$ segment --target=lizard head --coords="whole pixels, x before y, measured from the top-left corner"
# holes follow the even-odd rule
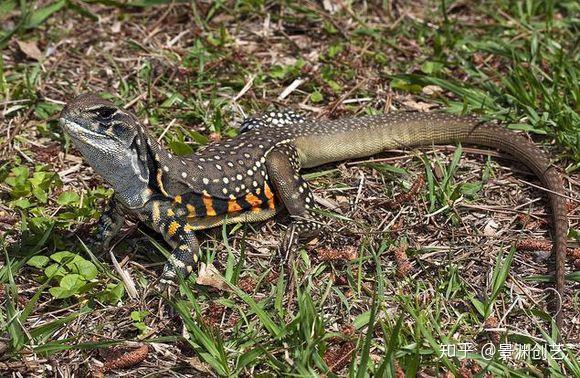
[[[138,133],[139,122],[133,114],[123,110],[111,102],[103,99],[93,94],[85,94],[76,97],[64,107],[61,113],[60,119],[61,125],[64,129],[72,138],[77,148],[84,144],[94,148],[99,148],[104,151],[108,151],[115,148],[124,149],[130,148]]]
[[[148,150],[150,142],[145,133],[143,126],[133,114],[94,94],[85,94],[77,97],[65,106],[60,115],[60,123],[65,132],[71,137],[74,145],[82,154],[87,161],[113,188],[122,201],[129,207],[140,207],[150,198],[150,191],[148,187],[152,161]]]

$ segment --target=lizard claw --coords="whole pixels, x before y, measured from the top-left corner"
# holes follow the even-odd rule
[[[182,262],[177,260],[170,259],[165,263],[162,274],[159,280],[159,285],[168,286],[177,286],[180,276],[185,280],[192,271],[192,267],[186,265]]]
[[[162,277],[159,280],[155,285],[155,287],[160,293],[167,292],[168,295],[171,295],[172,291],[173,288],[177,286],[175,281],[171,280],[168,280]]]

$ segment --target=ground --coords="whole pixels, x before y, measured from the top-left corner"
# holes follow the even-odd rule
[[[472,2],[319,2],[287,3],[246,0],[189,4],[166,1],[60,1],[0,3],[0,105],[0,246],[2,250],[0,309],[0,369],[5,375],[191,375],[405,376],[580,376],[579,218],[580,154],[577,24],[578,4],[572,1]],[[336,163],[305,172],[332,229],[306,245],[282,267],[276,251],[289,220],[283,215],[265,223],[211,230],[202,235],[205,265],[169,295],[155,290],[167,247],[157,234],[131,223],[109,253],[99,254],[90,241],[92,227],[112,192],[84,161],[58,126],[58,112],[76,93],[97,92],[134,111],[153,135],[176,154],[188,154],[211,141],[237,134],[238,123],[250,114],[288,107],[315,118],[403,111],[441,111],[475,114],[527,134],[552,155],[564,178],[570,221],[568,275],[561,342],[550,319],[548,266],[550,242],[547,204],[534,176],[510,157],[471,146],[430,146],[421,150],[392,151],[368,160]]]

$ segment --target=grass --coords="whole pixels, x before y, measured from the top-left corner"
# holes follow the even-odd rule
[[[167,250],[160,237],[131,224],[113,249],[117,268],[108,255],[94,255],[90,241],[91,227],[112,191],[86,166],[56,122],[62,105],[76,93],[95,90],[136,112],[156,138],[177,155],[191,153],[212,140],[237,134],[236,123],[249,115],[284,106],[300,110],[308,117],[335,117],[405,110],[442,110],[457,113],[472,113],[527,133],[550,152],[564,172],[570,204],[570,240],[577,248],[580,154],[578,17],[579,5],[572,1],[495,1],[478,4],[444,1],[404,6],[389,1],[376,5],[346,2],[335,9],[308,2],[223,1],[192,4],[169,1],[45,1],[39,2],[7,1],[0,4],[0,104],[0,247],[1,251],[0,368],[5,374],[37,375],[49,368],[58,375],[99,373],[185,375],[200,371],[222,376],[278,375],[301,376],[580,376],[578,255],[571,259],[564,303],[565,323],[561,341],[545,307],[546,254],[516,249],[519,240],[548,238],[545,205],[541,192],[520,181],[526,174],[505,159],[482,158],[480,150],[463,146],[394,152],[374,160],[325,166],[304,173],[324,205],[322,211],[337,232],[323,236],[298,251],[286,269],[281,269],[275,249],[287,223],[283,216],[267,223],[226,227],[203,234],[204,261],[217,267],[209,285],[196,285],[197,273],[181,283],[170,297],[153,289]],[[298,79],[302,83],[284,98],[278,97]]]

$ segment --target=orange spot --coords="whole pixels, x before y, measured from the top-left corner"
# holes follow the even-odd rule
[[[194,231],[194,227],[190,226],[192,225],[186,224],[184,227],[184,231],[186,232],[190,232]]]
[[[265,183],[264,191],[266,198],[270,199],[274,197],[273,192],[272,193],[271,189],[267,183]]]
[[[159,169],[157,172],[157,177],[156,175],[157,183],[163,195],[168,196],[168,195],[164,188],[163,183],[162,177],[163,173],[162,170]]]
[[[195,217],[196,211],[194,206],[190,204],[186,204],[186,207],[188,211],[190,217]]]
[[[216,214],[215,210],[213,207],[213,200],[211,197],[207,196],[203,195],[205,196],[202,196],[202,200],[205,207],[207,216],[215,216]]]
[[[258,207],[262,204],[262,202],[258,197],[251,193],[250,193],[245,196],[245,200],[253,207],[251,208]]]
[[[275,209],[275,206],[274,195],[271,190],[268,184],[266,183],[264,188],[264,192],[266,197],[268,200],[267,202],[270,209]]]
[[[172,237],[176,232],[179,229],[180,225],[176,221],[172,221],[169,226],[167,230],[167,233],[169,237]]]
[[[228,200],[228,213],[232,213],[237,212],[242,210],[242,208],[235,199],[230,199],[232,200]]]
[[[180,195],[178,195],[174,197],[174,201],[179,204],[183,203],[182,202],[182,199]]]
[[[168,209],[167,210],[167,216],[170,217],[175,216],[175,215],[174,211],[170,208]]]

